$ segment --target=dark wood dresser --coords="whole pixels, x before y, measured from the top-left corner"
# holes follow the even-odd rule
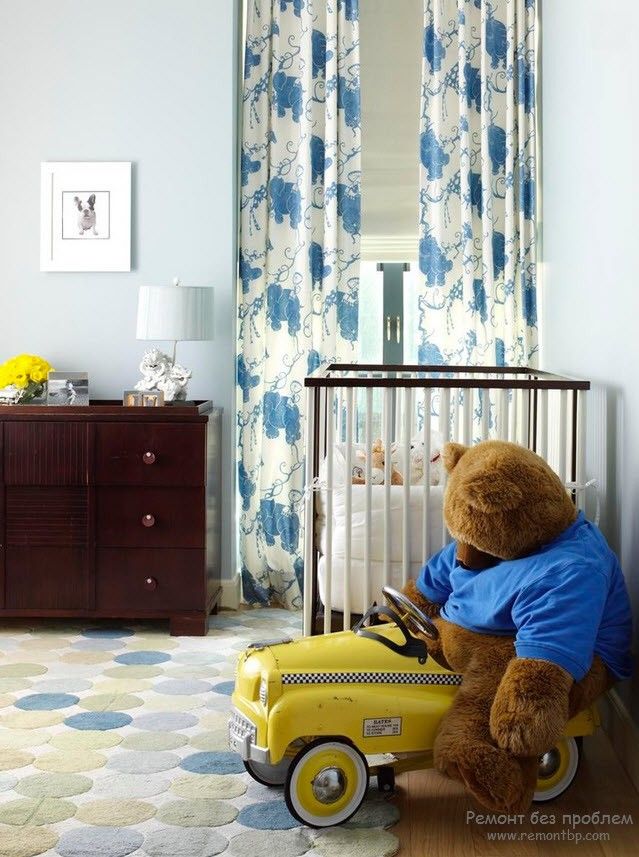
[[[94,401],[87,407],[0,406],[0,617],[169,618],[171,634],[206,635],[209,612],[215,610],[220,594],[221,410],[206,401],[158,408],[124,407],[116,402]]]

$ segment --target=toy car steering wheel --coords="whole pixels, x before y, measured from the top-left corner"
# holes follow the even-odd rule
[[[384,586],[381,591],[389,605],[399,613],[404,614],[410,622],[419,633],[423,634],[433,641],[439,639],[439,634],[438,630],[428,616],[403,593],[388,586]]]

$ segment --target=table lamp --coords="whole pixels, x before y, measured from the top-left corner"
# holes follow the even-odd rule
[[[172,286],[141,286],[139,290],[136,339],[141,340],[168,341],[173,343],[172,356],[154,348],[146,352],[140,365],[143,378],[135,385],[137,390],[160,391],[164,394],[164,401],[186,400],[188,382],[193,373],[176,362],[177,341],[211,340],[213,336],[213,289],[208,287],[186,287],[176,277]]]

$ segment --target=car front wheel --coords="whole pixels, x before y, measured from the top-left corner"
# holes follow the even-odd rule
[[[321,738],[310,743],[296,756],[289,769],[286,781],[285,794],[286,803],[291,814],[303,824],[318,828],[328,827],[345,822],[358,810],[366,794],[369,780],[369,769],[364,755],[351,743],[345,739],[335,738]]]

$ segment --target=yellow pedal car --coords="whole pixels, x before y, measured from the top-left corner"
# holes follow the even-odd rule
[[[425,643],[408,629],[438,633],[428,618],[404,595],[385,586],[388,607],[372,607],[352,630],[302,639],[269,641],[253,644],[240,656],[229,724],[229,747],[241,755],[247,770],[258,781],[269,786],[284,785],[288,809],[303,824],[318,828],[344,823],[357,811],[367,792],[370,775],[375,775],[381,791],[393,790],[395,773],[432,766],[432,750],[439,722],[450,705],[462,676],[448,671],[428,657]],[[540,759],[536,802],[549,801],[565,791],[576,775],[580,752],[580,737],[592,733],[599,724],[596,708],[586,709],[570,721],[560,742]],[[386,624],[366,625],[381,618],[387,620]]]

